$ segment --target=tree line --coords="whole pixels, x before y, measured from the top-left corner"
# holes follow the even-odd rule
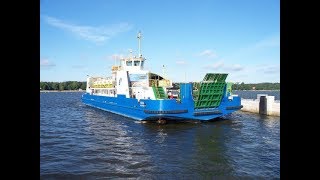
[[[80,89],[85,90],[86,88],[86,82],[71,81],[67,81],[65,82],[40,82],[40,86],[41,90],[61,90],[59,91],[68,90],[78,90]],[[232,89],[235,90],[280,90],[280,83],[255,83],[246,84],[243,82],[241,83],[235,83],[232,85]],[[173,89],[178,89],[179,87],[179,83],[173,83]]]
[[[246,84],[242,82],[243,83],[235,83],[232,85],[232,89],[235,90],[280,90],[280,83],[264,83]]]
[[[59,91],[68,90],[78,90],[80,89],[85,90],[86,88],[86,82],[71,81],[68,81],[64,82],[40,82],[40,90],[61,90]]]

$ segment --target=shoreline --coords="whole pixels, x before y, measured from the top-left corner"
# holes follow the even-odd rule
[[[231,90],[234,91],[281,91],[279,90]]]
[[[80,90],[82,91],[76,90],[61,90],[63,91],[57,90],[41,90],[40,93],[44,93],[57,92],[85,92],[85,90]]]

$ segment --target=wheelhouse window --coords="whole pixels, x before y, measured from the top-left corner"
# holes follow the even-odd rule
[[[126,61],[126,65],[128,66],[132,66],[132,61]]]
[[[134,66],[139,66],[140,65],[140,61],[134,61]]]

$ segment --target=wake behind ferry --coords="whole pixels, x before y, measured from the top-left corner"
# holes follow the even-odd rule
[[[160,75],[144,69],[145,59],[142,55],[140,47],[141,33],[139,32],[137,37],[139,45],[139,56],[133,56],[132,53],[127,57],[120,59],[120,65],[112,66],[110,77],[87,77],[86,93],[82,95],[82,102],[87,105],[137,120],[142,121],[151,121],[166,122],[166,120],[181,120],[204,121],[211,120],[229,114],[242,108],[240,97],[232,94],[232,84],[225,81],[228,74],[222,73],[207,73],[201,82],[179,83],[178,98],[173,98],[168,95],[168,91],[172,87],[172,81]]]

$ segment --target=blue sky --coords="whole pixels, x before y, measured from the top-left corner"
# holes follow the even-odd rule
[[[227,81],[251,83],[272,82],[280,82],[280,0],[66,0],[40,0],[40,81],[51,81],[55,82],[72,81],[86,81],[86,75],[97,76],[111,76],[111,66],[115,64],[115,58],[129,55],[129,49],[138,55],[138,42],[136,37],[138,32],[142,31],[141,52],[146,59],[145,68],[159,74],[164,75],[175,82],[201,81],[207,72],[228,73]]]

